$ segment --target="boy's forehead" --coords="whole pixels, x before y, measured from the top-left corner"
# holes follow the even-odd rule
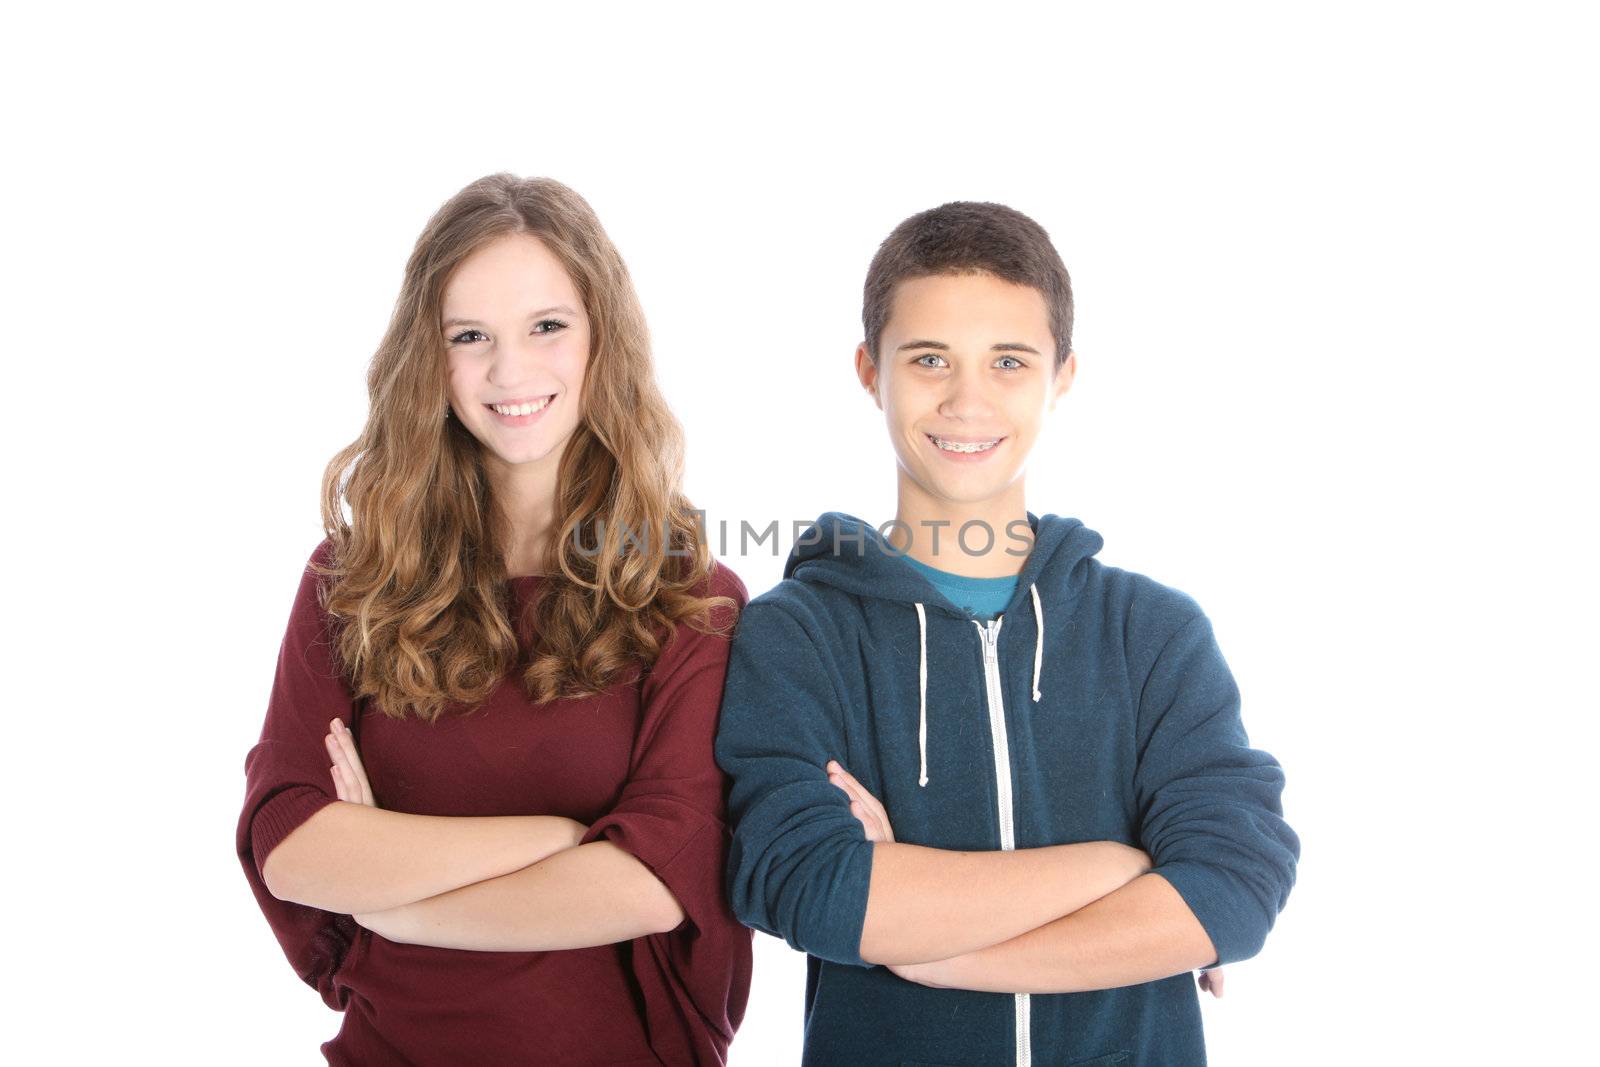
[[[998,333],[1018,334],[1009,340],[1048,339],[1050,335],[1049,310],[1042,292],[1031,286],[1015,284],[988,273],[922,275],[897,282],[891,294],[890,311],[884,330],[886,341],[890,335],[902,338],[915,334],[914,340],[924,339],[925,334],[943,333],[956,335]]]

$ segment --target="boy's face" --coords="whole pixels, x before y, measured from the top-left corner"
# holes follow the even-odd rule
[[[1018,484],[1045,417],[1070,385],[1075,371],[1075,354],[1054,372],[1055,350],[1045,301],[1040,291],[984,274],[922,276],[897,283],[875,366],[864,343],[856,351],[857,376],[884,414],[902,474],[935,501],[956,506],[995,502]]]

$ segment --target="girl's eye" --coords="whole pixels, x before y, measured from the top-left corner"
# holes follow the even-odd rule
[[[567,328],[567,324],[559,320],[551,319],[545,319],[535,324],[533,333],[542,335],[552,333]],[[469,343],[468,339],[472,334],[480,338],[484,337],[483,333],[475,328],[470,328],[450,338],[450,344]]]

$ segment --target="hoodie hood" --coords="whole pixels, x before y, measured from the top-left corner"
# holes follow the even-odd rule
[[[1036,626],[1031,696],[1035,704],[1041,699],[1040,677],[1043,660],[1046,598],[1055,612],[1068,613],[1085,583],[1088,562],[1103,546],[1103,538],[1076,518],[1025,513],[1034,539],[1011,600],[987,632],[982,622],[949,602],[874,526],[853,515],[834,511],[824,513],[798,537],[785,565],[784,577],[835,587],[860,597],[874,597],[907,605],[915,611],[919,622],[919,786],[928,784],[926,760],[927,608],[973,622],[980,632],[997,635],[1005,615],[1029,598]],[[1020,543],[997,530],[996,541],[1014,546]],[[945,536],[956,537],[955,530],[944,530]]]
[[[970,614],[950,604],[870,523],[846,513],[831,511],[824,513],[798,537],[785,564],[784,577],[831,585],[859,596],[871,596],[909,604],[922,603],[960,618],[971,618]],[[1005,610],[1009,611],[1037,584],[1073,599],[1082,586],[1085,563],[1103,547],[1103,538],[1077,519],[1047,514],[1039,517],[1028,511],[1027,519],[1035,540],[1018,578],[1017,591]],[[996,531],[997,543],[1008,544],[1004,531]],[[944,530],[944,536],[955,538],[956,530]]]

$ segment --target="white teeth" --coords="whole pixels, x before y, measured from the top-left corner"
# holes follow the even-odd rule
[[[933,436],[934,443],[942,450],[963,453],[974,453],[986,451],[998,444],[1000,439],[984,442],[964,443],[947,441]]]
[[[495,412],[508,416],[517,416],[530,414],[543,409],[548,403],[550,398],[547,397],[538,401],[514,406],[498,405],[490,405]]]

